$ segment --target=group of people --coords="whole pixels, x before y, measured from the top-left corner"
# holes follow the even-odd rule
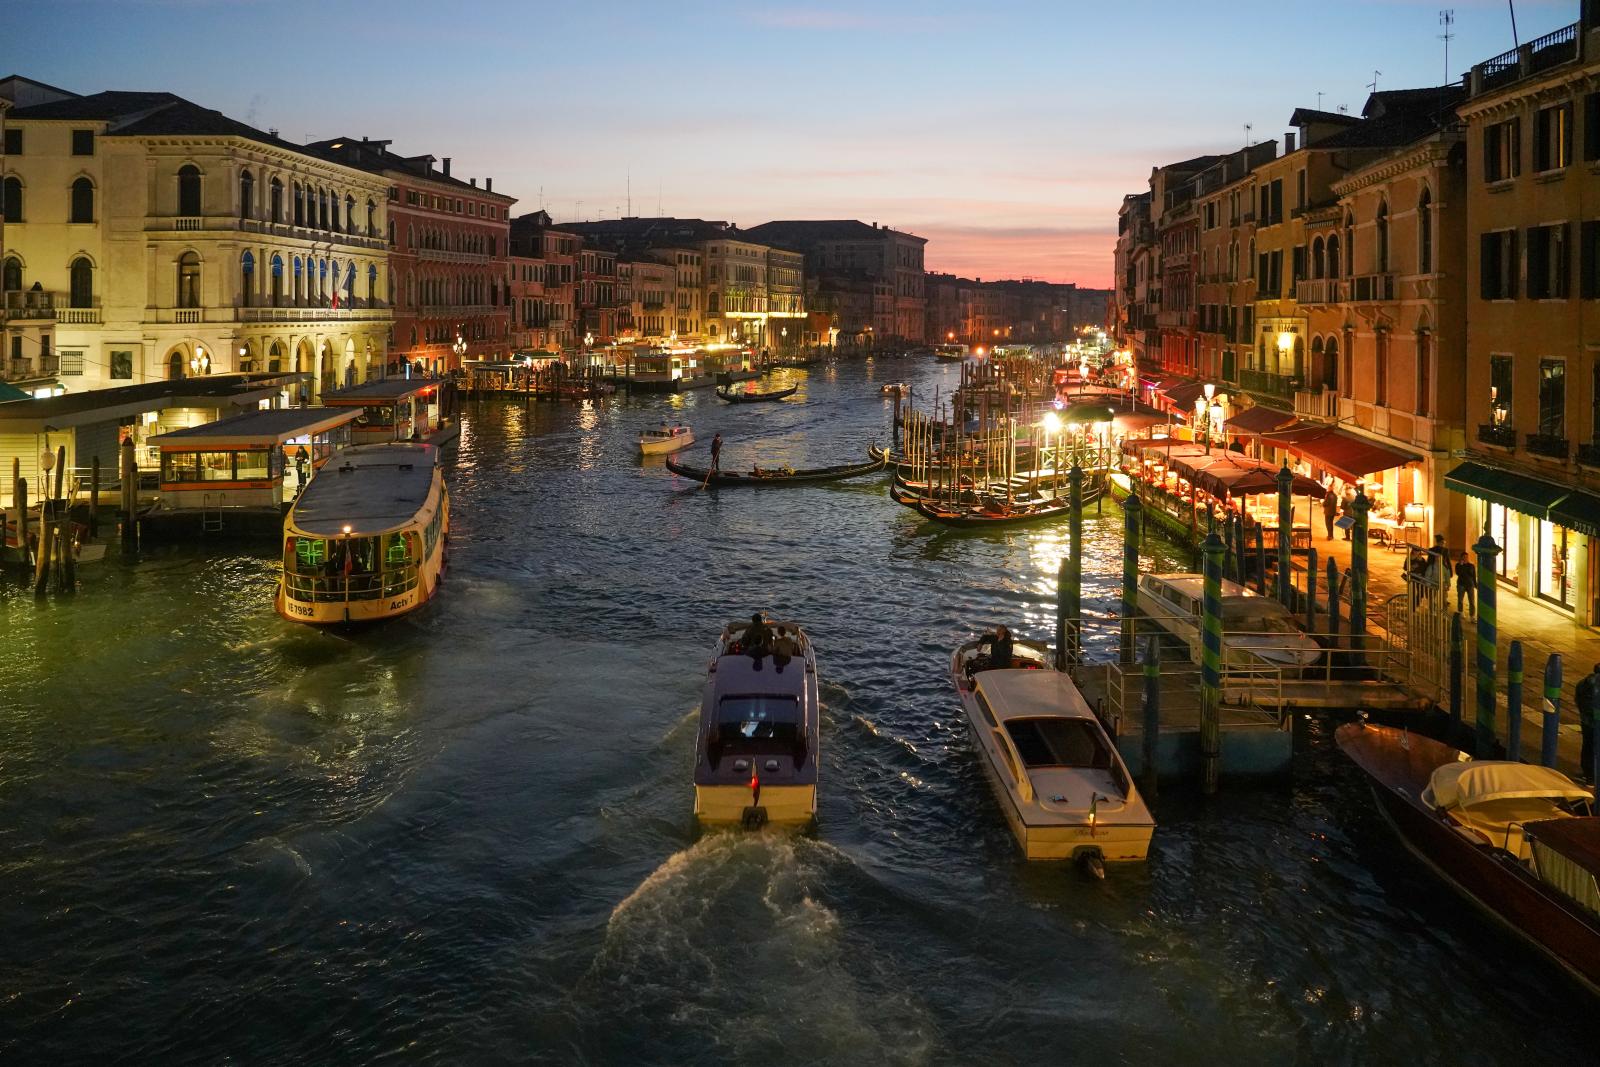
[[[1436,589],[1442,600],[1448,597],[1452,574],[1456,584],[1456,611],[1466,610],[1469,617],[1476,615],[1477,569],[1468,551],[1455,552],[1453,561],[1443,535],[1436,535],[1431,549],[1413,548],[1406,564],[1406,575],[1412,586],[1412,605],[1416,605],[1424,590]]]
[[[779,624],[774,631],[759,612],[753,614],[750,625],[745,628],[740,640],[740,649],[753,660],[753,669],[760,671],[765,657],[771,656],[776,672],[781,674],[785,667],[800,650],[797,632],[792,634],[785,625]]]

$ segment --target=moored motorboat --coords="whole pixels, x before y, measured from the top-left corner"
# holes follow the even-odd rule
[[[1146,859],[1156,822],[1110,738],[1068,675],[1050,669],[1048,649],[1034,642],[1014,640],[1008,664],[992,664],[985,649],[986,637],[964,643],[951,655],[950,676],[961,700],[970,735],[1011,830],[1028,860],[1076,860],[1100,874],[1100,864]]]
[[[806,825],[816,816],[819,749],[820,702],[814,648],[806,635],[797,625],[761,619],[769,637],[754,635],[758,648],[751,647],[753,621],[730,624],[720,634],[709,665],[697,733],[694,777],[696,818],[704,825]]]
[[[441,581],[449,523],[449,501],[435,445],[416,443],[353,446],[340,452],[309,481],[283,520],[283,569],[275,602],[276,611],[289,620],[323,625],[378,621],[409,613],[431,600]]]
[[[657,427],[647,428],[641,432],[638,443],[641,454],[646,455],[673,453],[691,446],[695,440],[691,427],[685,424],[677,423],[668,424],[664,421]]]
[[[1277,601],[1230,580],[1220,582],[1223,663],[1230,668],[1248,671],[1253,668],[1296,671],[1320,664],[1325,650],[1302,630],[1296,617]],[[1188,645],[1192,661],[1198,664],[1202,656],[1201,616],[1203,607],[1204,577],[1200,573],[1169,573],[1142,574],[1138,581],[1137,607],[1139,612]]]
[[[1450,884],[1522,938],[1534,945],[1593,991],[1600,992],[1600,819],[1594,816],[1594,794],[1553,769],[1508,761],[1475,761],[1456,748],[1403,730],[1360,722],[1342,725],[1335,734],[1338,746],[1366,775],[1379,808],[1408,849]]]

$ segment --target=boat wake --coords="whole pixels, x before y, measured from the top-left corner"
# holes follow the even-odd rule
[[[805,836],[779,833],[714,833],[670,857],[612,910],[600,951],[575,992],[579,1012],[607,1017],[610,1025],[585,1028],[624,1048],[638,1038],[627,1033],[642,1017],[657,1020],[653,1037],[663,1061],[930,1063],[935,1029],[924,1008],[867,957],[855,957],[845,919],[817,895],[817,887],[836,882],[852,862],[835,848]],[[606,1048],[595,1048],[596,1059],[605,1059]]]

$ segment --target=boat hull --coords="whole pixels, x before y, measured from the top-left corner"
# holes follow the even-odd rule
[[[1507,853],[1473,841],[1424,804],[1420,797],[1434,768],[1441,764],[1434,749],[1454,750],[1422,737],[1403,738],[1399,730],[1353,724],[1341,727],[1336,735],[1341,748],[1367,775],[1378,808],[1407,849],[1456,890],[1514,934],[1535,947],[1594,992],[1600,993],[1600,920],[1586,918],[1578,907],[1524,869]]]
[[[762,786],[758,806],[764,813],[765,825],[802,826],[815,819],[817,801],[815,784]],[[695,787],[695,815],[700,823],[707,826],[742,826],[751,807],[752,791],[745,786],[701,785]]]
[[[674,453],[692,446],[695,440],[692,434],[686,434],[681,437],[664,439],[641,439],[639,443],[640,452],[644,455],[657,455]]]

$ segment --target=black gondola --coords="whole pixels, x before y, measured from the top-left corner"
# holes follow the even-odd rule
[[[731,403],[746,403],[781,400],[794,394],[798,390],[798,385],[793,385],[785,389],[763,392],[753,392],[747,391],[736,393],[731,392],[724,388],[717,388],[716,393],[719,399]]]
[[[709,485],[755,485],[759,486],[816,483],[842,480],[880,471],[884,466],[884,459],[880,456],[861,462],[801,470],[786,468],[764,469],[757,467],[748,472],[730,471],[712,471],[685,465],[668,455],[665,466],[674,473]]]
[[[1007,502],[993,497],[978,505],[952,505],[937,500],[921,499],[912,504],[907,502],[926,518],[950,526],[973,528],[998,526],[1048,520],[1068,516],[1071,502],[1064,496],[1028,502]],[[1084,505],[1095,502],[1104,490],[1098,485],[1084,488],[1081,499]]]

